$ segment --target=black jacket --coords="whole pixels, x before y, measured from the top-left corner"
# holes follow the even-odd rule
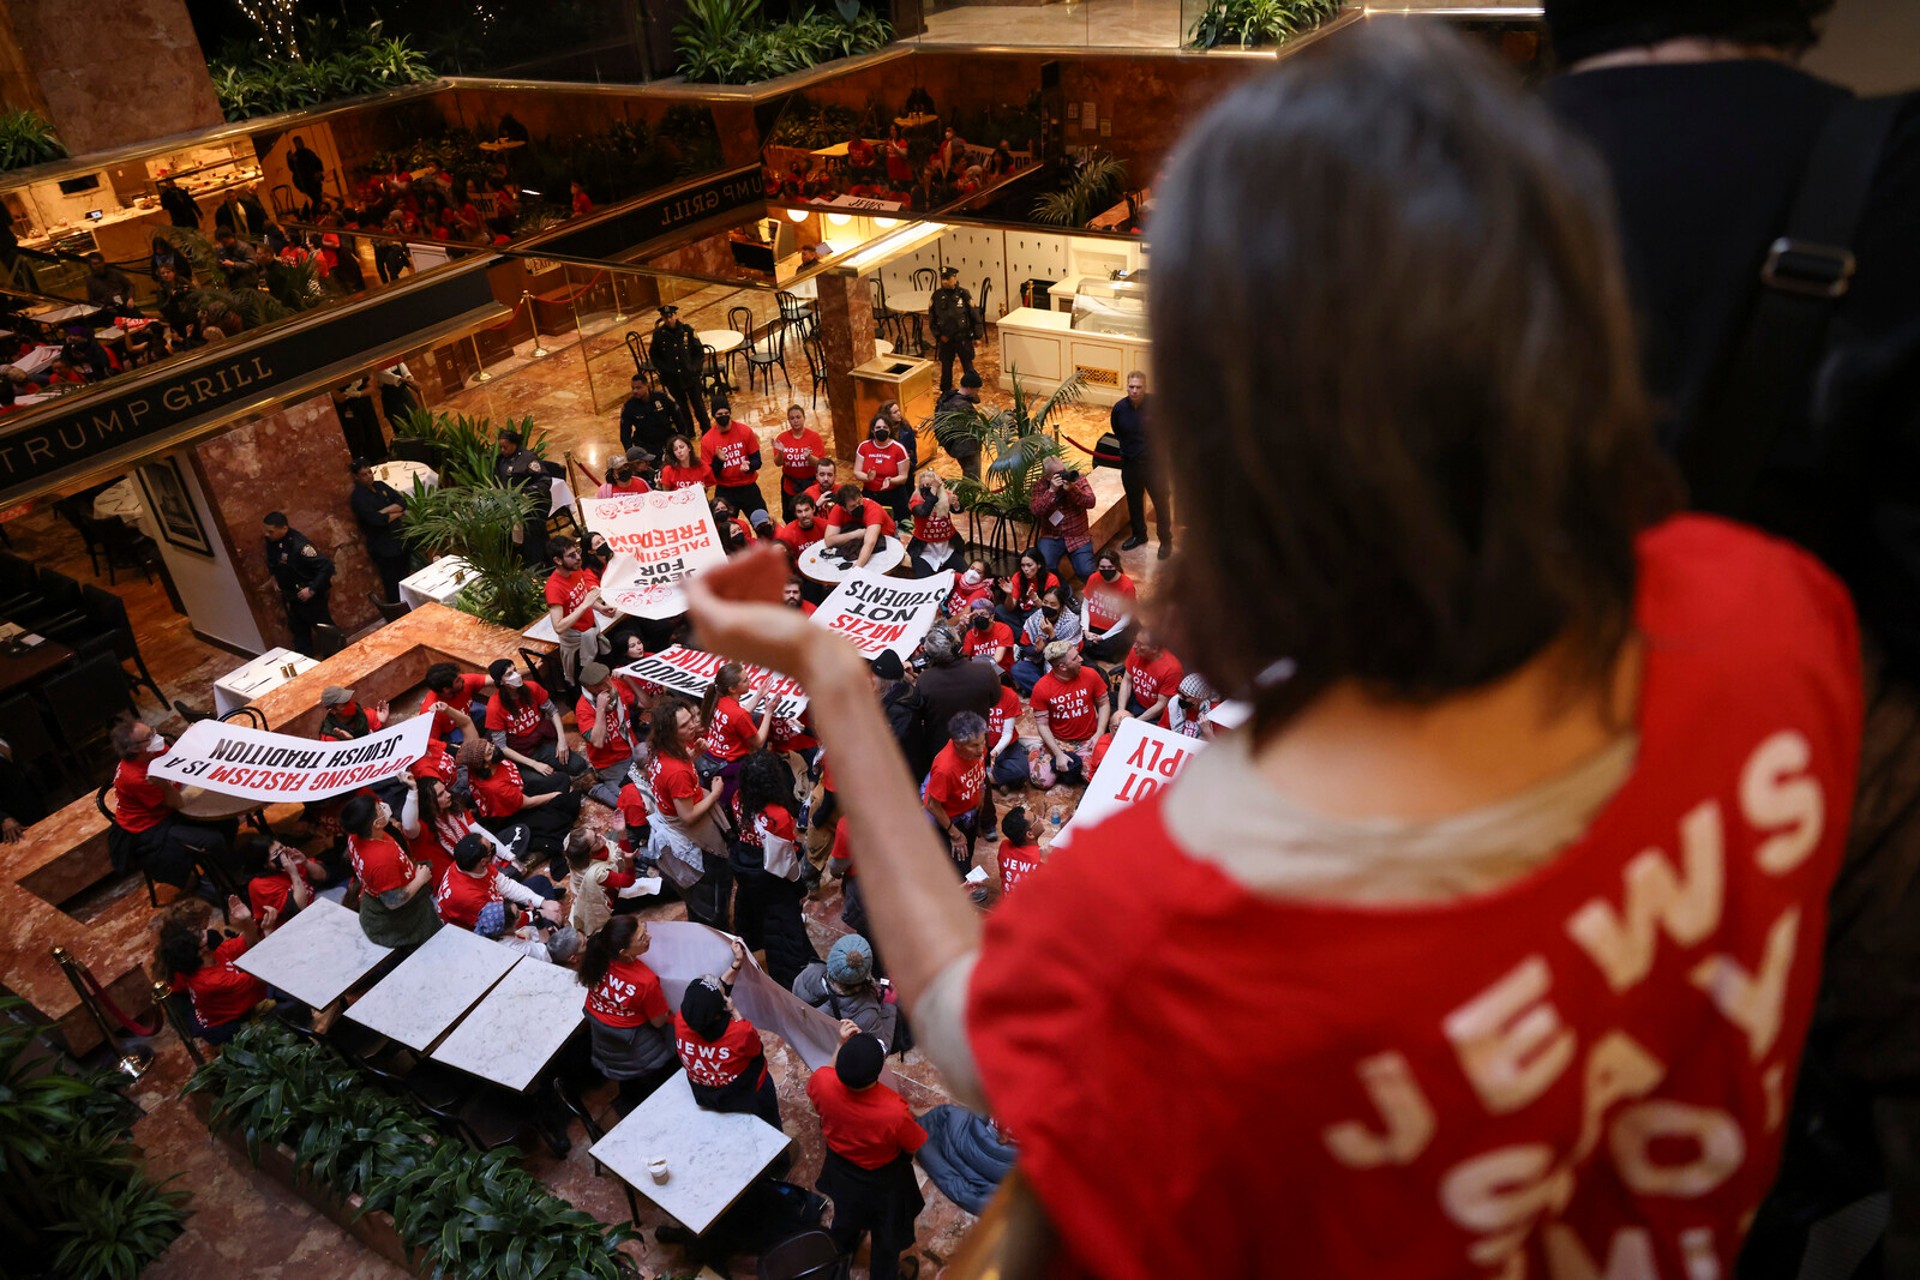
[[[369,550],[375,555],[392,556],[403,554],[406,548],[399,535],[399,522],[384,513],[382,509],[391,505],[405,505],[405,497],[385,482],[376,479],[370,489],[354,484],[350,496],[350,505],[355,518],[365,533]]]
[[[929,326],[935,337],[949,340],[972,341],[977,337],[974,327],[970,296],[964,288],[957,286],[945,286],[934,290],[929,305]]]
[[[682,380],[697,377],[704,359],[704,352],[696,331],[689,325],[683,322],[674,327],[663,322],[655,327],[650,345],[650,358],[656,370],[663,378]]]
[[[667,440],[676,430],[671,399],[658,388],[650,390],[646,398],[637,400],[630,398],[622,405],[619,422],[619,435],[623,449],[637,446],[647,450],[659,458],[664,456]]]
[[[317,595],[328,591],[335,571],[334,563],[300,532],[290,529],[284,537],[276,541],[267,540],[265,549],[268,569],[285,596],[292,597],[302,588],[310,589]]]

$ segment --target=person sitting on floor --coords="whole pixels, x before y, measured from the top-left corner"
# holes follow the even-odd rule
[[[225,1044],[261,1002],[271,997],[267,983],[240,969],[234,961],[260,939],[263,927],[270,928],[274,920],[257,921],[245,905],[236,898],[229,899],[229,920],[240,931],[223,937],[218,930],[194,931],[172,922],[162,930],[159,947],[160,968],[170,974],[173,996],[185,998],[189,1025],[195,1034],[210,1044]]]
[[[509,902],[526,909],[556,925],[566,918],[558,893],[545,877],[533,876],[525,884],[508,876],[497,866],[494,843],[476,831],[462,838],[453,848],[451,865],[441,872],[433,897],[434,909],[444,923],[471,930],[475,927],[481,910],[490,903]]]
[[[582,798],[571,781],[564,776],[531,768],[524,770],[503,755],[493,742],[479,741],[463,744],[458,757],[459,765],[467,771],[475,812],[499,835],[513,822],[523,823],[529,830],[529,851],[551,859],[562,852],[565,840],[579,814]]]
[[[496,687],[488,703],[485,726],[489,739],[506,759],[540,775],[551,774],[556,767],[571,775],[582,774],[589,766],[584,755],[571,752],[561,713],[540,682],[522,676],[511,659],[501,658],[491,664],[488,671]]]
[[[245,884],[246,897],[253,917],[258,920],[266,919],[270,910],[281,924],[290,919],[311,902],[315,886],[325,886],[330,878],[326,867],[295,848],[263,834],[249,832],[236,841],[235,852]]]

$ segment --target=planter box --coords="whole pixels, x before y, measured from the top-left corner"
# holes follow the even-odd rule
[[[357,1217],[363,1200],[356,1195],[342,1201],[330,1189],[312,1181],[295,1164],[293,1150],[282,1144],[262,1148],[256,1168],[301,1198],[374,1253],[411,1274],[419,1273],[419,1259],[406,1248],[387,1212],[379,1211]],[[191,1106],[204,1125],[209,1119],[211,1099],[203,1092],[192,1095]],[[209,1125],[210,1134],[246,1159],[245,1142],[235,1135],[215,1133]]]

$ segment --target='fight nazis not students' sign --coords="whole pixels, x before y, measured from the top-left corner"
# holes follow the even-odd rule
[[[869,661],[890,649],[904,660],[917,648],[952,589],[955,574],[950,570],[919,579],[896,579],[857,568],[835,588],[812,616],[812,621],[848,638]]]
[[[433,717],[417,716],[365,737],[341,742],[321,741],[242,727],[215,720],[194,722],[169,751],[151,763],[149,776],[185,785],[197,785],[211,792],[270,802],[299,802],[323,799],[401,775],[425,752]]]

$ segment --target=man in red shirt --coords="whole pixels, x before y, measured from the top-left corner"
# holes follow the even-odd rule
[[[994,603],[990,597],[976,598],[968,607],[969,620],[962,635],[962,652],[967,658],[983,655],[1004,673],[1012,671],[1015,637],[1011,627],[996,619]]]
[[[576,706],[576,725],[585,742],[585,752],[589,767],[599,779],[588,792],[589,797],[609,808],[617,808],[620,789],[634,761],[635,743],[631,725],[637,697],[626,681],[614,679],[608,667],[594,660],[582,664],[580,672],[581,693]]]
[[[865,496],[857,485],[847,484],[835,492],[833,504],[827,513],[825,542],[830,549],[851,551],[857,547],[856,567],[864,567],[869,562],[882,537],[894,536],[897,526],[892,514],[882,505]]]
[[[805,411],[797,404],[791,404],[787,411],[787,429],[774,437],[773,446],[781,467],[782,519],[790,521],[794,519],[795,501],[813,480],[819,463],[830,460],[821,435],[805,425]]]
[[[443,922],[467,930],[475,929],[482,909],[490,903],[506,901],[536,912],[549,923],[560,924],[565,916],[558,901],[549,901],[533,888],[512,879],[496,866],[493,845],[479,833],[470,833],[455,844],[452,863],[443,870],[433,896],[434,909]]]
[[[948,845],[957,869],[964,876],[972,867],[977,818],[986,797],[986,775],[987,721],[981,716],[967,710],[954,714],[947,724],[951,739],[936,756],[922,790],[923,803]]]
[[[700,438],[701,456],[715,477],[715,499],[724,499],[736,513],[747,519],[751,528],[754,513],[766,509],[757,479],[762,463],[759,438],[748,425],[732,422],[729,405],[717,400],[713,406],[713,424]]]
[[[213,930],[199,931],[176,921],[164,925],[159,944],[160,965],[170,973],[173,994],[187,997],[193,1030],[208,1043],[220,1044],[229,1041],[258,1003],[271,995],[265,982],[239,969],[234,961],[260,939],[262,925],[271,926],[272,920],[260,921],[236,898],[229,898],[229,920],[242,931],[221,939]]]
[[[829,457],[823,457],[815,466],[813,483],[803,490],[804,495],[812,499],[818,508],[822,508],[832,501],[838,486],[836,461]]]
[[[1174,655],[1160,646],[1156,636],[1143,625],[1135,631],[1133,644],[1127,655],[1118,691],[1115,721],[1132,715],[1152,724],[1165,724],[1165,714],[1185,675],[1181,661]]]
[[[1118,661],[1127,651],[1137,600],[1137,589],[1131,578],[1122,572],[1118,555],[1108,550],[1096,557],[1096,573],[1086,584],[1082,607],[1083,651],[1087,657],[1104,662]]]
[[[493,687],[491,679],[483,672],[461,673],[453,663],[436,663],[428,668],[425,682],[429,689],[422,701],[420,714],[434,714],[431,737],[450,746],[457,746],[474,732],[475,721],[485,719],[486,697]]]
[[[115,726],[109,738],[118,760],[112,783],[115,798],[114,825],[120,834],[110,838],[110,854],[117,865],[138,867],[155,880],[186,891],[200,882],[200,867],[214,862],[235,871],[230,854],[230,831],[186,819],[179,812],[183,800],[177,784],[148,777],[149,766],[167,750],[167,740],[141,721],[132,721]]]
[[[798,575],[789,577],[783,588],[782,601],[787,607],[798,609],[805,615],[810,617],[816,612],[817,606],[804,598],[804,585]]]
[[[997,852],[1001,875],[1002,898],[1008,895],[1016,885],[1038,867],[1043,859],[1043,852],[1032,838],[1025,806],[1017,806],[1011,810],[1002,821],[1001,828],[1003,840]]]
[[[874,1280],[896,1280],[900,1255],[914,1243],[914,1222],[924,1203],[913,1168],[913,1153],[923,1145],[927,1136],[897,1092],[879,1081],[886,1051],[880,1040],[846,1019],[840,1023],[842,1042],[834,1064],[813,1072],[806,1091],[820,1117],[825,1154],[816,1189],[834,1202],[833,1242],[843,1256],[851,1257],[863,1236],[871,1232],[870,1273]]]
[[[600,627],[600,581],[596,572],[584,567],[580,548],[572,538],[561,536],[551,539],[548,545],[549,557],[554,567],[546,582],[544,598],[549,607],[549,616],[560,643],[563,669],[569,681],[573,680],[582,656],[597,657],[601,649]]]
[[[803,494],[790,499],[791,518],[777,530],[774,538],[787,548],[793,564],[797,566],[800,556],[807,547],[825,538],[829,527],[818,517],[815,501]]]
[[[1036,682],[1030,700],[1040,737],[1047,753],[1046,768],[1036,768],[1037,782],[1044,790],[1057,782],[1083,786],[1087,780],[1086,755],[1095,740],[1105,731],[1109,715],[1108,689],[1100,673],[1084,665],[1078,649],[1071,641],[1053,641],[1043,650],[1050,670]]]

